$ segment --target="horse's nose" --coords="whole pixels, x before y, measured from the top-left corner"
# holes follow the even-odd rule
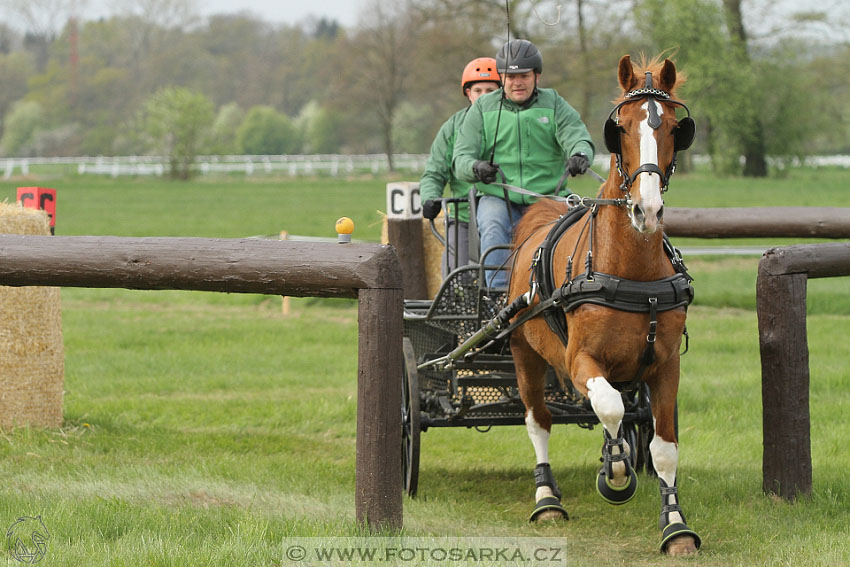
[[[648,218],[646,209],[644,207],[641,203],[634,203],[631,210],[634,226],[641,232],[653,233],[656,230],[663,217],[663,205],[659,207],[653,218]]]
[[[646,217],[645,212],[643,208],[639,203],[635,203],[632,207],[632,216],[635,222],[639,226],[645,226],[645,221]]]

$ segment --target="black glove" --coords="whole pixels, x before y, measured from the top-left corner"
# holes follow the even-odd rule
[[[578,153],[569,158],[567,166],[567,172],[573,177],[585,173],[590,165],[590,163],[586,155],[582,153]]]
[[[473,167],[473,172],[478,180],[486,184],[492,183],[497,180],[498,168],[498,164],[492,164],[485,160],[479,160],[474,162]]]
[[[433,219],[437,217],[440,212],[441,208],[441,203],[439,200],[429,199],[424,202],[422,206],[422,213],[424,218],[429,219]]]

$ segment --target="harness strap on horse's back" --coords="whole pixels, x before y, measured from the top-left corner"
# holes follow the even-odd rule
[[[626,311],[651,313],[650,326],[655,322],[654,312],[690,305],[693,299],[692,279],[689,275],[679,252],[670,242],[667,235],[663,235],[663,248],[677,273],[673,276],[652,282],[634,281],[592,271],[592,225],[590,232],[591,244],[588,251],[585,273],[572,278],[572,257],[568,262],[569,267],[565,283],[556,289],[553,270],[555,249],[559,240],[568,229],[592,209],[588,207],[579,206],[572,209],[558,220],[539,247],[532,266],[532,278],[537,284],[537,291],[540,302],[524,320],[541,314],[549,327],[566,347],[568,340],[568,331],[566,321],[566,313],[586,303],[590,303]],[[653,337],[641,356],[641,368],[637,381],[647,366],[654,361],[654,328],[648,334]]]
[[[557,243],[566,231],[570,227],[580,220],[591,209],[586,207],[574,207],[562,216],[550,230],[547,236],[538,249],[533,266],[533,276],[537,282],[539,296],[542,303],[551,298],[556,293],[553,270],[554,251]],[[546,309],[541,312],[550,329],[559,337],[563,344],[567,344],[567,330],[566,321],[563,313],[556,309]]]

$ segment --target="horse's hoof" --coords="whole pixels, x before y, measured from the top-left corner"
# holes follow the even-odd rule
[[[546,497],[538,501],[529,519],[530,522],[562,520],[569,520],[568,512],[562,507],[559,499],[554,497]]]
[[[679,556],[692,555],[697,553],[701,545],[701,541],[698,535],[686,525],[682,523],[672,523],[665,528],[662,533],[661,552],[665,553],[672,556]]]
[[[636,493],[638,481],[637,477],[630,465],[627,465],[629,469],[626,478],[627,482],[622,486],[616,486],[610,483],[607,477],[604,473],[604,466],[597,475],[596,484],[597,491],[604,500],[609,503],[615,505],[621,505],[626,503],[632,499]]]

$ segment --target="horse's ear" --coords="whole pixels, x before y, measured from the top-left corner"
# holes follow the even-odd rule
[[[658,87],[662,90],[668,92],[672,91],[677,81],[677,73],[674,63],[668,59],[665,59],[660,75],[660,83]]]
[[[634,73],[634,70],[629,55],[625,55],[619,60],[618,71],[618,77],[619,83],[623,90],[627,92],[633,89],[637,84],[638,80]]]

